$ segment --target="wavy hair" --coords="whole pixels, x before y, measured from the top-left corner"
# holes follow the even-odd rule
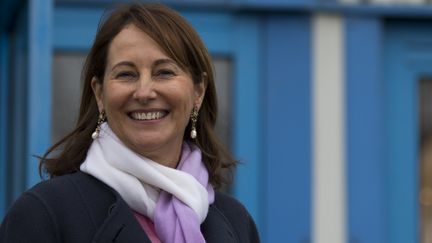
[[[158,43],[164,52],[190,74],[194,83],[205,82],[206,90],[197,121],[196,128],[199,135],[195,140],[190,140],[201,149],[204,162],[209,172],[210,183],[217,188],[228,182],[226,175],[231,175],[223,172],[227,169],[230,172],[237,162],[219,140],[214,129],[217,116],[217,101],[213,68],[208,51],[197,33],[186,20],[173,10],[163,5],[157,4],[132,4],[119,6],[105,13],[100,22],[96,36],[85,63],[82,72],[83,87],[79,115],[75,128],[62,139],[50,147],[40,159],[39,171],[48,173],[51,178],[57,176],[78,171],[85,158],[92,141],[91,135],[96,128],[98,116],[98,109],[96,100],[91,87],[91,81],[94,76],[102,83],[106,67],[108,51],[110,44],[116,35],[127,25],[132,24],[142,30]],[[190,134],[191,127],[190,123],[186,126],[184,138],[189,139],[186,134]]]

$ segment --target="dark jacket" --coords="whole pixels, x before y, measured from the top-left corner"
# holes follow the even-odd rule
[[[81,172],[58,177],[42,182],[23,194],[15,203],[6,216],[0,227],[0,242],[25,243],[47,243],[56,242],[61,243],[110,242],[139,243],[137,242],[150,243],[149,239],[134,216],[132,211],[118,193],[94,177]],[[227,195],[217,192],[215,198],[215,202],[211,205],[206,219],[201,226],[201,230],[207,242],[223,243],[236,242],[242,243],[253,242],[260,242],[254,222],[246,210],[238,201]]]

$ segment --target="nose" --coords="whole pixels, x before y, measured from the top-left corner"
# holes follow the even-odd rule
[[[136,85],[133,96],[134,99],[141,103],[147,103],[152,100],[156,98],[157,94],[154,88],[154,82],[148,77],[142,77],[137,83],[136,81]]]

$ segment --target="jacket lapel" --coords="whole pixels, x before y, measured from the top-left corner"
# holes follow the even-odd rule
[[[219,242],[228,243],[240,243],[238,237],[234,232],[233,228],[230,223],[222,213],[222,212],[218,210],[215,206],[211,205],[206,219],[201,226],[201,230],[207,243],[221,243]]]
[[[98,205],[96,210],[89,210],[93,213],[92,217],[96,219],[97,222],[103,222],[94,235],[92,242],[97,243],[115,242],[116,243],[127,243],[134,242],[151,243],[151,242],[135,217],[132,211],[119,194],[110,188],[106,187],[113,194],[106,194],[111,196],[109,197],[104,197],[105,194],[98,194],[99,192],[107,190],[100,190],[100,188],[91,192],[86,198],[92,198],[97,201],[92,201],[91,205]],[[206,219],[201,226],[201,231],[207,243],[240,243],[237,234],[234,233],[234,228],[221,211],[213,204],[211,204]],[[106,214],[95,213],[103,207]],[[85,189],[90,187],[86,184]],[[92,177],[86,177],[87,178],[94,178]]]
[[[126,204],[123,200],[117,200],[117,203],[113,205],[112,210],[110,210],[110,214],[102,225],[98,230],[92,242],[99,242],[103,243],[107,242],[124,243],[136,242],[151,243],[151,242],[142,228],[136,219],[131,210]]]
[[[151,242],[139,224],[129,207],[120,199],[117,204],[113,208],[110,214],[98,231],[94,237],[93,242],[106,242],[125,243],[136,242],[151,243]],[[201,230],[205,238],[207,243],[218,243],[222,242],[227,243],[239,243],[239,240],[233,230],[233,228],[230,223],[216,207],[210,206],[208,214],[206,219],[201,226]]]

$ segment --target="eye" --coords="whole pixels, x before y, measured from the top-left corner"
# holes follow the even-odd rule
[[[159,78],[169,78],[175,76],[176,74],[173,70],[169,69],[161,69],[156,71],[155,76]]]
[[[117,79],[121,79],[126,80],[134,79],[138,76],[135,72],[127,71],[123,71],[116,74],[115,78]]]

